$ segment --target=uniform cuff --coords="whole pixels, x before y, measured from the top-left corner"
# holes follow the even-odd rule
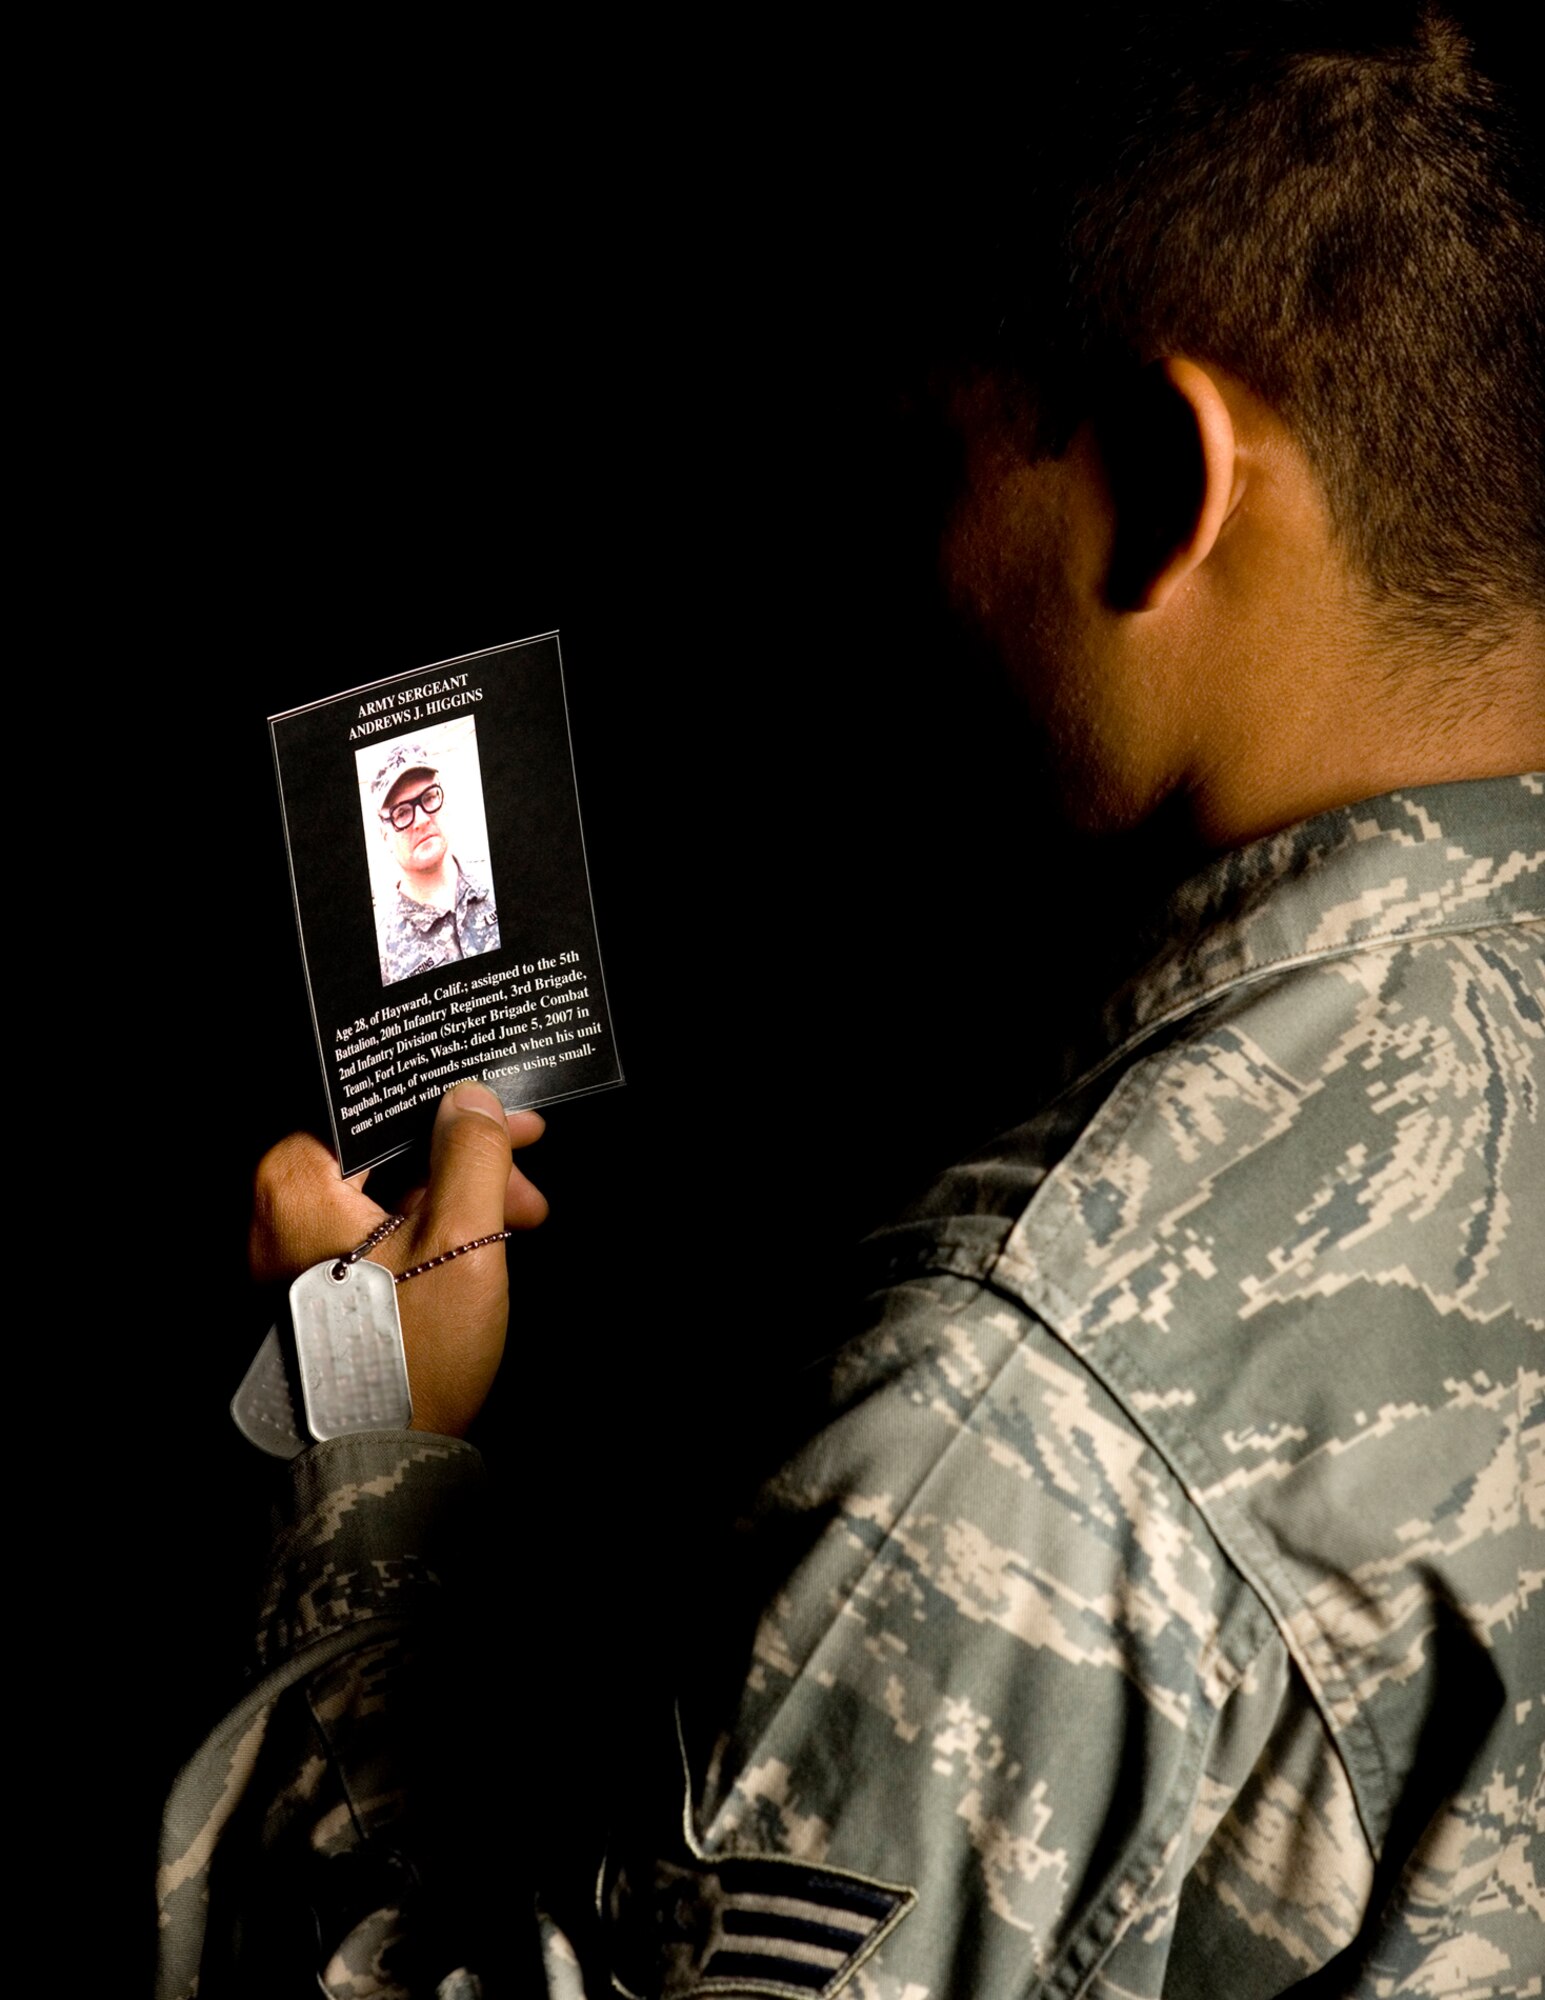
[[[292,1461],[289,1479],[278,1501],[267,1583],[258,1618],[256,1649],[264,1670],[271,1670],[313,1643],[369,1620],[410,1618],[480,1560],[487,1519],[487,1475],[479,1453],[461,1441],[417,1432],[366,1432],[333,1439],[307,1450]]]

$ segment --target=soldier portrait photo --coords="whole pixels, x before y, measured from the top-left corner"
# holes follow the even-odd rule
[[[486,856],[488,844],[473,719],[459,718],[383,744],[378,742],[356,752],[367,838],[382,986],[390,986],[415,975],[499,949],[501,939],[495,899]]]

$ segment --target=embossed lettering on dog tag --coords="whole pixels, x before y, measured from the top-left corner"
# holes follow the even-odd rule
[[[307,1427],[318,1441],[351,1432],[407,1428],[412,1411],[393,1274],[366,1258],[352,1263],[324,1262],[305,1271],[289,1288],[298,1369]]]

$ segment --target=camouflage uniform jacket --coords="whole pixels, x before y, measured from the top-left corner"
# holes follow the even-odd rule
[[[1539,1995],[1545,1967],[1545,1258],[1545,777],[1401,793],[1331,814],[1223,858],[1176,899],[1148,966],[1116,999],[1063,1094],[1036,1119],[946,1176],[910,1219],[875,1238],[867,1323],[822,1374],[806,1443],[767,1488],[706,1601],[701,1649],[720,1660],[684,1693],[665,1765],[606,1858],[593,1937],[546,1928],[549,1994],[853,1996],[857,2000],[1016,1995],[1241,2000],[1272,1994]],[[457,1569],[476,1575],[475,1453],[438,1439],[382,1435],[322,1446],[298,1460],[259,1641],[264,1677],[181,1775],[166,1816],[161,1877],[164,1994],[289,1991],[259,1963],[274,1937],[319,1955],[332,1994],[461,1993],[486,1957],[478,1918],[500,1905],[471,1855],[404,1864],[456,1752],[414,1732],[403,1683],[435,1673],[422,1633],[455,1627]],[[269,1920],[232,1921],[233,1883],[271,1882]],[[441,1728],[476,1706],[468,1690],[429,1705]],[[739,1652],[732,1581],[752,1611]]]
[[[457,887],[453,906],[443,911],[406,897],[399,886],[387,917],[381,948],[382,983],[386,986],[428,970],[500,948],[500,935],[497,913],[491,889],[465,872],[457,860]]]
[[[509,1864],[466,1805],[473,1774],[498,1755],[499,1693],[490,1683],[498,1649],[478,1622],[497,1559],[486,1555],[487,1499],[481,1457],[461,1442],[417,1433],[367,1433],[315,1446],[284,1467],[269,1576],[258,1616],[253,1683],[177,1778],[163,1817],[157,1889],[160,1936],[157,2000],[278,2000],[295,1992],[357,2000],[491,2000],[472,1970],[490,1957],[490,1926],[507,1920],[498,1880]]]
[[[1112,1005],[1065,1093],[1035,1120],[949,1172],[909,1220],[875,1238],[867,1324],[822,1372],[806,1443],[764,1491],[720,1590],[746,1583],[747,1619],[716,1597],[713,1635],[744,1631],[738,1657],[682,1694],[673,1768],[614,1843],[599,1889],[600,1959],[624,1992],[944,2000],[944,1995],[1243,2000],[1286,1992],[1478,1999],[1545,1991],[1545,778],[1537,776],[1399,793],[1330,814],[1221,858],[1170,906],[1156,954]],[[548,1928],[550,1992],[580,1992],[571,1939]]]

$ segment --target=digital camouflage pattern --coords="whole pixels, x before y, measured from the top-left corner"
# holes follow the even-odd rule
[[[439,757],[427,744],[410,740],[393,744],[371,781],[371,797],[378,807],[384,805],[390,793],[403,777],[420,772],[429,777],[437,777],[439,773]]]
[[[496,1902],[478,1832],[461,1814],[465,1773],[489,1753],[493,1703],[474,1666],[493,1652],[463,1612],[483,1597],[484,1474],[478,1453],[455,1441],[407,1432],[340,1437],[306,1451],[283,1469],[284,1497],[255,1645],[259,1679],[179,1776],[164,1816],[157,1888],[161,1933],[158,2000],[218,1995],[264,2000],[306,1990],[345,2000],[486,2000],[476,1973]],[[477,1714],[476,1737],[462,1741],[457,1726]]]
[[[456,897],[452,908],[441,910],[411,899],[398,887],[381,935],[381,969],[383,985],[390,985],[414,975],[500,948],[498,915],[491,889],[467,874],[458,861]]]
[[[734,1558],[705,1574],[697,1674],[600,1878],[594,1935],[543,1923],[542,1962],[552,2000],[712,1993],[906,2000],[1084,1995],[1091,2000],[1250,2000],[1280,1992],[1464,2000],[1545,1993],[1545,776],[1398,793],[1331,814],[1223,858],[1179,896],[1051,1107],[945,1177],[907,1220],[873,1238],[866,1322],[818,1378],[803,1445],[763,1493]],[[287,1993],[303,1963],[333,1996],[466,2000],[517,1922],[453,1795],[500,1762],[489,1732],[509,1698],[472,1672],[492,1651],[459,1619],[501,1572],[480,1559],[477,1454],[436,1438],[389,1434],[335,1440],[297,1458],[258,1644],[263,1677],[182,1774],[167,1812],[161,1879],[163,1997]]]
[[[1304,1992],[1478,2000],[1545,1992],[1545,778],[1531,777],[1400,793],[1328,815],[1223,858],[1171,905],[1145,969],[1118,997],[1068,1089],[1046,1113],[948,1174],[908,1220],[875,1238],[867,1325],[825,1371],[808,1443],[766,1490],[725,1573],[745,1589],[745,1648],[683,1696],[676,1770],[615,1845],[601,1889],[603,1959],[626,1992],[849,1994],[868,2000],[1078,1994],[1111,2000]],[[870,1950],[848,1925],[773,1896],[753,1926],[726,1885],[730,1861],[793,1860],[916,1896]],[[576,1989],[551,1949],[553,1992]]]

